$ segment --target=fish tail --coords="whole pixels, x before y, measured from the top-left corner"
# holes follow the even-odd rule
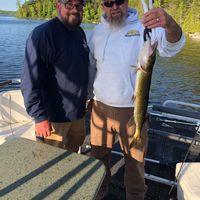
[[[140,149],[142,148],[141,132],[141,130],[136,128],[136,130],[132,140],[130,144],[130,148],[133,147]]]
[[[135,140],[141,139],[140,138],[141,134],[139,133],[141,132],[139,128],[136,128],[135,133],[133,137]]]

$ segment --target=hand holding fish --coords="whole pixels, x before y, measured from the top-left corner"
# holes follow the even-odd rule
[[[142,22],[144,26],[150,29],[158,27],[162,27],[165,28],[169,27],[171,23],[173,20],[173,19],[164,9],[160,8],[156,8],[152,9],[145,13],[142,19]]]
[[[150,29],[160,27],[164,28],[166,32],[166,40],[172,43],[179,41],[180,37],[181,39],[182,31],[180,27],[173,18],[172,16],[167,13],[164,9],[160,8],[154,8],[145,13],[142,19],[142,22],[144,26]]]

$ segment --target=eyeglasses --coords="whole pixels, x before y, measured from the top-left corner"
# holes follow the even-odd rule
[[[64,4],[65,8],[71,10],[75,8],[77,8],[75,9],[79,11],[83,11],[83,9],[84,5],[80,4],[74,4],[70,2],[68,2]]]
[[[103,2],[103,4],[104,6],[109,8],[113,7],[114,3],[115,4],[118,6],[122,5],[123,3],[124,5],[125,0],[117,0],[113,1],[107,1]]]

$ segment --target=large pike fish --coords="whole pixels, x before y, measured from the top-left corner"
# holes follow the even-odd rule
[[[147,29],[145,29],[144,34],[144,43],[139,55],[139,64],[137,69],[134,98],[134,111],[133,116],[135,127],[135,133],[133,137],[133,139],[130,145],[133,146],[140,146],[141,142],[141,131],[147,115],[148,102],[149,98],[149,94],[151,82],[152,73],[154,64],[155,63],[156,55],[157,41],[153,44],[151,44],[151,39],[149,33],[150,31]]]

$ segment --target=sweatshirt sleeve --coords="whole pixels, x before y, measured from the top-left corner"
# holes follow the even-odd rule
[[[25,55],[21,77],[21,86],[22,94],[24,98],[24,101],[26,109],[29,115],[34,118],[36,123],[44,120],[48,118],[46,110],[44,104],[41,91],[42,87],[42,80],[46,78],[42,77],[48,72],[45,73],[46,60],[45,43],[44,38],[41,38],[41,34],[37,34],[39,33],[37,31],[33,31],[27,40],[25,52]]]
[[[158,28],[154,30],[153,31],[153,41],[158,41],[158,49],[157,47],[160,56],[163,57],[170,57],[174,56],[181,51],[185,44],[185,37],[183,33],[179,41],[174,43],[172,43],[168,42],[166,38],[165,31],[163,28]]]

